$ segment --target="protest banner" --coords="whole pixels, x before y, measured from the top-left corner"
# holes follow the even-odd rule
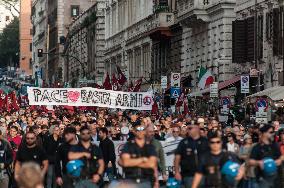
[[[28,87],[28,93],[29,105],[56,105],[79,106],[92,106],[112,108],[128,109],[139,110],[151,110],[153,102],[153,94],[150,92],[127,92],[107,90],[94,88],[46,88]]]
[[[174,159],[174,154],[177,147],[180,141],[174,141],[170,142],[162,141],[161,142],[164,152],[166,169],[167,175],[169,171],[173,171],[174,167],[174,163],[173,165]],[[118,161],[120,157],[121,152],[126,142],[127,141],[113,141],[115,149],[116,159],[116,165],[118,174],[123,174],[123,171],[121,167],[118,163]],[[104,180],[108,182],[108,178],[106,174],[105,173]],[[159,179],[162,179],[161,173],[159,176]],[[95,144],[99,145],[99,142],[95,142]]]

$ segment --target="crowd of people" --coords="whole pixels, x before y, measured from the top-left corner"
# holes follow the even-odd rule
[[[116,110],[104,108],[98,108],[90,110],[78,110],[72,111],[62,108],[58,108],[51,112],[28,108],[13,112],[2,112],[0,120],[0,188],[7,188],[54,188],[58,187],[67,188],[128,187],[132,188],[173,187],[196,188],[200,187],[217,188],[232,188],[236,187],[245,188],[265,188],[284,187],[284,173],[283,169],[284,153],[284,129],[281,129],[278,120],[267,124],[258,124],[252,121],[237,122],[236,120],[224,123],[219,123],[218,118],[205,116],[177,114],[164,110],[154,114],[147,112],[131,110]],[[178,143],[173,153],[174,157],[171,168],[167,166],[164,149],[161,142]],[[118,156],[116,156],[114,141],[126,141]],[[122,172],[118,171],[118,166],[122,168]]]

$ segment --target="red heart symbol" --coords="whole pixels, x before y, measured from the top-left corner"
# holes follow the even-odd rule
[[[71,100],[73,102],[77,102],[78,98],[79,100],[80,92],[76,91],[68,91],[68,96],[69,100]]]

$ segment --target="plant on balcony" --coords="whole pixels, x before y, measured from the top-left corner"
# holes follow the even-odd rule
[[[167,12],[169,12],[169,6],[161,5],[155,5],[154,8],[154,13]]]

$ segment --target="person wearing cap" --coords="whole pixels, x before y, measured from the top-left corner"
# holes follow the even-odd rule
[[[193,178],[199,164],[200,158],[209,148],[208,147],[208,143],[206,138],[200,136],[200,129],[196,122],[192,121],[187,127],[188,127],[188,132],[189,136],[184,139],[180,141],[175,152],[174,165],[175,177],[176,179],[181,181],[185,188],[190,188],[193,180]]]
[[[263,188],[268,188],[277,187],[276,185],[277,173],[273,175],[266,176],[264,172],[264,160],[268,158],[270,158],[274,160],[277,166],[281,166],[282,160],[280,150],[278,145],[274,141],[274,127],[269,124],[263,124],[265,125],[261,125],[259,129],[260,133],[260,139],[258,143],[253,147],[249,158],[249,165],[256,167],[256,175],[259,186]]]
[[[122,150],[120,158],[119,163],[122,167],[125,175],[125,179],[136,184],[136,187],[141,188],[145,188],[158,187],[157,170],[158,170],[157,163],[157,154],[154,146],[150,142],[146,141],[146,136],[145,127],[141,125],[136,125],[134,132],[135,138],[125,144]]]
[[[234,162],[235,164],[239,164],[239,162],[236,155],[230,152],[224,151],[222,149],[222,140],[220,135],[216,132],[211,134],[208,138],[209,142],[209,147],[210,149],[201,156],[192,184],[192,188],[198,188],[204,178],[204,187],[213,188],[230,188],[235,187],[234,185],[243,178],[244,172],[244,168],[242,165],[237,171],[236,176],[230,178],[230,182],[222,173],[222,170],[227,162]]]

